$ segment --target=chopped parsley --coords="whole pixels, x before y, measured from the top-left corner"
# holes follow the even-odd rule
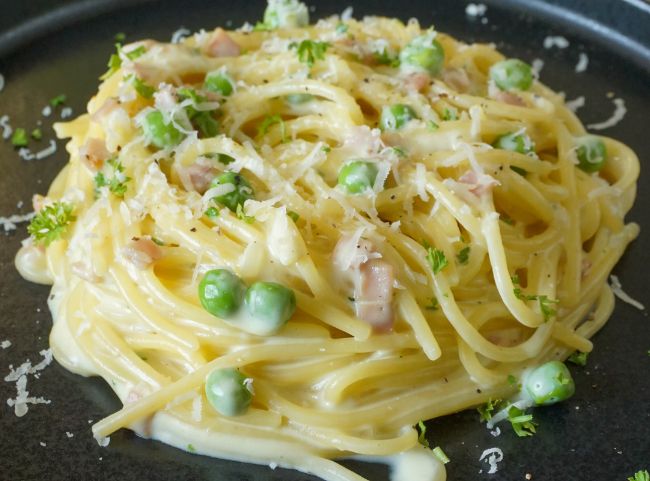
[[[636,472],[633,477],[628,477],[627,480],[630,481],[650,481],[650,473],[646,470],[641,471],[641,470],[637,472]]]
[[[62,105],[66,102],[67,98],[68,97],[64,94],[60,94],[51,99],[49,102],[52,107],[56,107]]]
[[[507,381],[509,385],[514,386],[518,386],[519,390],[521,387],[520,383],[519,385],[517,379],[514,375],[510,374],[507,377]]]
[[[433,120],[429,120],[427,123],[428,129],[432,131],[435,131],[439,129],[439,125],[435,122]]]
[[[279,124],[281,135],[282,143],[286,142],[285,127],[284,121],[280,115],[276,114],[274,115],[268,115],[264,118],[262,122],[258,128],[258,135],[261,136],[266,135],[270,127],[275,124]]]
[[[77,218],[73,215],[74,206],[65,202],[53,202],[55,203],[43,207],[34,217],[27,228],[28,232],[33,238],[35,243],[47,246],[52,242],[57,240],[66,232],[68,225]]]
[[[123,197],[127,189],[127,183],[132,179],[124,175],[124,168],[121,162],[116,158],[112,158],[107,161],[108,166],[110,166],[112,171],[112,176],[107,178],[107,176],[102,172],[98,172],[94,178],[95,186],[95,192],[98,197],[99,194],[99,189],[107,186],[110,192],[119,198]]]
[[[176,90],[180,101],[190,99],[192,103],[185,108],[186,113],[193,126],[200,134],[201,138],[207,138],[216,136],[218,134],[219,126],[217,121],[213,116],[211,111],[196,109],[197,105],[208,101],[207,97],[200,95],[194,88],[183,87]]]
[[[119,41],[115,44],[116,52],[112,54],[109,58],[107,65],[109,69],[100,78],[100,80],[105,80],[112,76],[116,72],[121,68],[122,62],[121,56],[122,50],[122,46]],[[143,55],[146,51],[146,47],[142,45],[132,50],[124,53],[128,59],[133,60]]]
[[[508,410],[508,418],[517,436],[522,437],[531,436],[536,433],[536,429],[537,423],[533,422],[533,414],[528,414],[523,410],[513,405]]]
[[[118,32],[114,37],[115,42],[122,43],[123,43],[126,38],[126,34],[123,32]]]
[[[489,398],[485,405],[477,407],[477,411],[479,412],[481,421],[489,421],[492,417],[493,412],[502,401],[499,399],[495,399]]]
[[[402,158],[406,158],[407,156],[407,154],[405,150],[401,147],[391,147],[392,150],[398,157]]]
[[[516,275],[512,277],[512,281],[515,286],[513,290],[515,297],[521,300],[528,301],[533,301],[537,300],[539,304],[540,310],[543,316],[544,322],[547,322],[551,318],[556,315],[556,310],[552,308],[552,304],[557,304],[560,300],[552,299],[545,295],[531,295],[523,293],[519,284],[519,279]]]
[[[204,215],[210,218],[215,218],[219,216],[219,210],[215,207],[209,207],[204,213]]]
[[[255,217],[246,215],[245,211],[242,205],[243,204],[237,204],[236,214],[237,218],[249,224],[251,224],[255,221]]]
[[[336,26],[335,30],[336,34],[341,35],[347,33],[349,28],[345,23],[341,22],[339,22]]]
[[[161,246],[165,246],[165,242],[160,239],[152,236],[151,239],[156,245]]]
[[[35,140],[41,140],[43,136],[42,132],[40,128],[37,128],[33,129],[30,135]]]
[[[418,433],[418,442],[423,446],[429,448],[429,443],[426,437],[426,431],[427,429],[423,421],[419,421],[417,425],[416,426],[416,430]]]
[[[442,270],[448,265],[448,261],[445,256],[444,252],[436,248],[429,246],[427,248],[427,254],[426,258],[431,267],[434,274],[438,274]]]
[[[434,311],[439,309],[439,303],[436,297],[432,297],[429,305],[425,306],[425,309],[429,310]]]
[[[322,149],[323,152],[327,153],[331,152],[331,147],[326,145],[327,146],[323,146]]]
[[[23,128],[16,128],[11,138],[11,142],[14,147],[26,147],[28,144],[28,138],[26,130]]]
[[[380,65],[387,65],[393,68],[399,67],[400,65],[399,55],[391,55],[391,54],[386,47],[382,51],[378,51],[373,53],[373,58],[376,63]]]
[[[125,52],[125,56],[126,55],[128,59],[133,60],[140,57],[141,56],[145,53],[146,53],[146,47],[142,45],[128,52]]]
[[[317,60],[324,60],[326,51],[330,45],[329,43],[309,40],[304,40],[299,43],[293,41],[289,46],[290,49],[296,49],[298,57],[300,62],[306,64],[310,69],[314,64]]]
[[[450,460],[446,454],[444,452],[440,446],[436,446],[432,451],[435,456],[444,464],[446,464],[450,462]]]
[[[467,247],[462,248],[456,256],[457,260],[459,264],[463,265],[467,264],[469,257],[470,249],[471,251],[470,246],[465,246]]]
[[[196,453],[196,449],[191,443],[187,445],[187,450],[192,453]]]
[[[142,97],[146,99],[151,99],[156,91],[156,89],[150,85],[146,83],[138,77],[134,75],[130,75],[124,78],[128,81],[130,80],[134,88],[138,94]]]
[[[258,21],[253,28],[253,31],[271,31],[274,29],[269,23],[263,22]]]
[[[588,352],[583,352],[577,351],[572,354],[571,354],[567,360],[567,361],[580,366],[586,366],[588,356]]]
[[[512,226],[515,224],[515,221],[511,218],[505,214],[500,216],[500,220],[505,223]]]
[[[298,213],[294,211],[290,210],[288,212],[287,210],[287,215],[295,222],[297,222],[298,221],[300,217]]]
[[[451,121],[458,120],[458,114],[455,108],[445,108],[443,112],[442,119],[446,121]]]

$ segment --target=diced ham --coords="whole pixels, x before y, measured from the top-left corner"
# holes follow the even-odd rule
[[[229,57],[238,56],[240,53],[240,47],[223,29],[219,28],[214,33],[210,42],[207,47],[207,55],[214,57]]]
[[[459,178],[459,182],[468,185],[468,190],[477,196],[480,197],[485,194],[490,192],[496,186],[501,185],[498,181],[489,175],[475,172],[474,170],[469,170]]]
[[[494,93],[493,98],[498,101],[517,106],[526,106],[525,102],[522,98],[515,94],[507,91],[498,90],[498,91]]]
[[[358,274],[355,278],[355,307],[357,317],[369,323],[378,331],[389,331],[393,325],[393,311],[392,306],[394,271],[392,265],[382,259],[372,259],[359,266]]]
[[[204,194],[208,189],[212,180],[213,180],[217,173],[217,171],[210,162],[203,158],[199,158],[198,161],[187,167],[178,167],[177,171],[184,188],[188,191],[195,191]]]
[[[445,70],[442,74],[442,80],[448,85],[455,90],[462,93],[468,91],[471,84],[470,80],[465,69],[459,68]]]
[[[407,76],[404,81],[405,85],[408,90],[412,90],[420,92],[426,88],[430,84],[431,78],[428,74],[420,72],[414,73]]]
[[[111,154],[107,149],[104,140],[96,138],[89,138],[85,144],[79,149],[79,155],[82,161],[91,171],[96,172],[100,170],[106,160],[110,158]]]
[[[122,249],[122,254],[126,260],[130,262],[140,269],[146,269],[154,262],[162,257],[162,251],[159,246],[154,243],[150,238],[134,238],[127,246]]]

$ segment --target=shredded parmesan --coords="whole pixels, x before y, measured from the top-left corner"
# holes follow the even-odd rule
[[[64,107],[61,111],[61,119],[65,119],[71,117],[73,112],[71,107]]]
[[[531,67],[534,73],[538,78],[544,65],[544,61],[542,59],[536,58],[532,61]]]
[[[13,131],[12,127],[10,126],[9,121],[10,119],[8,115],[3,115],[0,119],[0,126],[3,129],[2,136],[3,139],[7,139],[12,135]]]
[[[640,302],[634,299],[625,292],[623,291],[622,286],[619,279],[616,275],[610,275],[610,287],[612,291],[619,299],[628,304],[634,307],[639,310],[645,310],[644,305]]]
[[[570,110],[575,113],[577,110],[585,105],[585,98],[584,96],[580,96],[576,98],[576,99],[568,101],[565,102],[566,107]]]
[[[613,101],[615,105],[615,110],[610,118],[602,122],[587,125],[587,129],[598,130],[603,130],[614,126],[618,124],[626,115],[627,111],[624,100],[621,98],[614,98]]]
[[[0,217],[0,224],[3,228],[5,232],[11,231],[16,229],[16,224],[27,222],[31,220],[35,216],[34,212],[22,215],[18,214],[14,214],[8,217]]]
[[[548,36],[544,38],[543,44],[545,49],[549,49],[553,47],[558,47],[556,48],[563,49],[569,47],[569,41],[565,37],[561,36]]]
[[[575,67],[575,71],[576,73],[580,73],[586,71],[589,63],[589,59],[587,55],[587,54],[583,52],[579,54],[579,58],[578,62]]]
[[[9,348],[12,344],[11,341],[7,340],[5,340],[0,343],[0,348],[5,349]]]
[[[181,27],[174,32],[173,33],[171,39],[171,43],[173,44],[177,44],[179,43],[185,38],[191,34],[191,32],[188,28]]]
[[[487,474],[495,474],[498,470],[498,463],[503,460],[503,453],[501,449],[497,447],[485,449],[479,458],[479,462],[484,460],[489,464],[490,468]]]
[[[42,110],[42,112],[41,112],[44,117],[48,117],[51,115],[52,111],[52,109],[50,105],[46,105]]]
[[[484,4],[477,4],[471,3],[466,6],[465,12],[468,16],[475,17],[479,17],[484,16],[487,10],[487,6]]]

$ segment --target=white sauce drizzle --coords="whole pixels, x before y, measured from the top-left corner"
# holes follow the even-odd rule
[[[498,463],[503,460],[503,453],[501,449],[497,447],[485,449],[478,460],[481,461],[485,461],[489,464],[490,468],[487,474],[495,474],[498,470]]]
[[[177,44],[179,43],[185,38],[191,34],[190,30],[182,26],[174,32],[173,33],[171,39],[171,43],[173,44]]]
[[[7,340],[3,340],[0,344],[0,348],[4,349],[8,349],[12,345],[11,341]]]
[[[626,115],[627,111],[624,100],[621,98],[614,98],[613,101],[615,105],[615,110],[610,118],[602,122],[587,125],[587,129],[598,130],[603,130],[614,126],[618,124]]]
[[[3,228],[5,232],[11,231],[16,229],[16,224],[27,222],[31,220],[35,216],[34,212],[22,215],[18,214],[11,215],[8,217],[0,217],[0,224]]]
[[[13,131],[13,130],[9,123],[10,117],[7,115],[3,115],[0,119],[0,126],[3,129],[2,136],[3,139],[7,139],[12,135]]]
[[[569,47],[569,41],[565,37],[561,36],[548,36],[544,38],[543,44],[545,49],[549,49],[555,47],[562,49]]]
[[[466,15],[473,17],[480,17],[486,14],[487,9],[486,5],[481,3],[479,4],[469,3],[465,10]]]
[[[565,102],[566,107],[570,110],[575,113],[577,110],[585,105],[585,98],[584,96],[580,96],[576,98],[576,99],[568,101]]]

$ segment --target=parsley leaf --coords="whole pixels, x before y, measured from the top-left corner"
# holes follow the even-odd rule
[[[453,121],[458,119],[458,114],[455,108],[445,108],[443,112],[442,119],[446,121]]]
[[[400,65],[399,55],[395,54],[396,55],[392,55],[385,46],[382,51],[378,51],[373,53],[373,58],[376,63],[380,65],[387,65],[393,68],[399,67]]]
[[[523,410],[513,405],[508,410],[508,418],[517,436],[521,437],[532,436],[536,431],[537,423],[533,422],[533,414],[528,414]]]
[[[65,103],[68,97],[64,94],[59,94],[61,95],[56,96],[50,100],[50,104],[52,107],[56,107],[61,105]]]
[[[432,297],[429,305],[425,306],[425,309],[434,311],[439,309],[439,303],[436,297]]]
[[[215,207],[209,207],[204,213],[204,215],[210,218],[214,218],[219,217],[219,210]]]
[[[287,215],[295,222],[297,222],[298,221],[300,217],[298,213],[294,211],[290,210],[288,212],[287,210]]]
[[[429,246],[427,248],[427,254],[426,258],[429,263],[434,274],[437,274],[448,265],[448,261],[445,256],[444,252],[436,248]]]
[[[187,445],[187,450],[192,453],[194,453],[196,452],[196,448],[191,443]]]
[[[142,45],[128,52],[125,52],[125,56],[126,55],[128,59],[133,60],[141,56],[145,53],[146,53],[146,47]]]
[[[492,412],[494,411],[501,401],[500,399],[495,399],[489,398],[485,405],[477,407],[477,411],[479,412],[481,421],[489,421],[492,417]]]
[[[76,219],[73,213],[74,208],[71,204],[63,202],[54,202],[53,204],[43,207],[34,217],[27,228],[29,234],[33,237],[36,244],[40,244],[47,246],[52,242],[59,239],[66,231],[68,225]]]
[[[567,361],[580,366],[586,366],[588,356],[588,352],[584,352],[576,351],[567,359]]]
[[[247,216],[243,207],[242,204],[237,204],[236,214],[237,218],[244,221],[249,224],[251,224],[255,221],[255,217],[253,216]]]
[[[147,99],[151,99],[156,91],[156,89],[150,85],[146,83],[138,77],[134,75],[130,75],[126,77],[125,76],[125,80],[130,80],[134,88],[139,95],[144,98]]]
[[[116,196],[122,198],[127,190],[127,183],[132,179],[124,175],[124,168],[121,162],[116,158],[112,158],[107,161],[107,165],[111,167],[113,175],[108,179],[103,172],[97,173],[94,179],[95,183],[95,192],[98,197],[99,194],[99,189],[102,187],[108,186],[110,192]]]
[[[647,469],[642,471],[639,471],[635,473],[633,477],[628,477],[627,480],[630,481],[650,481],[650,474]]]
[[[512,386],[517,386],[517,379],[514,375],[510,374],[507,377],[508,384]]]
[[[519,279],[516,275],[512,277],[512,281],[515,286],[513,292],[518,299],[526,301],[533,301],[537,300],[539,304],[540,310],[543,316],[544,322],[546,322],[551,318],[556,315],[556,310],[550,305],[559,303],[560,300],[552,299],[545,295],[536,295],[524,294],[519,286]]]
[[[28,144],[28,137],[25,128],[16,128],[11,138],[11,142],[14,147],[26,147]]]
[[[269,116],[269,115],[266,116],[258,128],[258,135],[261,136],[266,135],[270,126],[275,124],[279,124],[281,135],[282,143],[286,142],[285,129],[285,125],[283,120],[281,116],[277,114]]]
[[[470,246],[466,246],[460,250],[456,257],[459,264],[463,265],[467,264],[469,257],[470,250]]]
[[[192,103],[185,108],[188,117],[192,124],[198,131],[201,135],[201,138],[207,138],[216,136],[218,134],[219,126],[217,121],[213,116],[211,111],[196,109],[197,105],[208,101],[207,97],[200,95],[195,89],[184,87],[176,90],[180,101],[190,99]]]
[[[33,129],[30,135],[35,140],[41,140],[43,136],[42,132],[40,128],[37,128]]]
[[[100,75],[100,80],[105,80],[112,76],[116,72],[120,69],[122,62],[120,55],[121,47],[121,43],[115,43],[116,52],[112,54],[109,58],[107,65],[110,69],[101,76]]]
[[[439,129],[439,125],[435,122],[432,120],[431,120],[427,122],[428,129],[432,131],[438,130]]]
[[[290,49],[296,49],[298,56],[300,62],[306,64],[310,69],[314,64],[317,60],[323,60],[325,57],[325,53],[330,44],[326,42],[321,42],[309,40],[304,40],[299,43],[293,41],[289,46]]]
[[[126,34],[123,32],[117,32],[119,33],[115,34],[114,39],[116,42],[121,43],[126,39]]]
[[[417,425],[416,424],[416,429],[418,432],[418,442],[423,446],[429,448],[429,443],[426,437],[426,431],[427,429],[423,421],[419,421]]]

